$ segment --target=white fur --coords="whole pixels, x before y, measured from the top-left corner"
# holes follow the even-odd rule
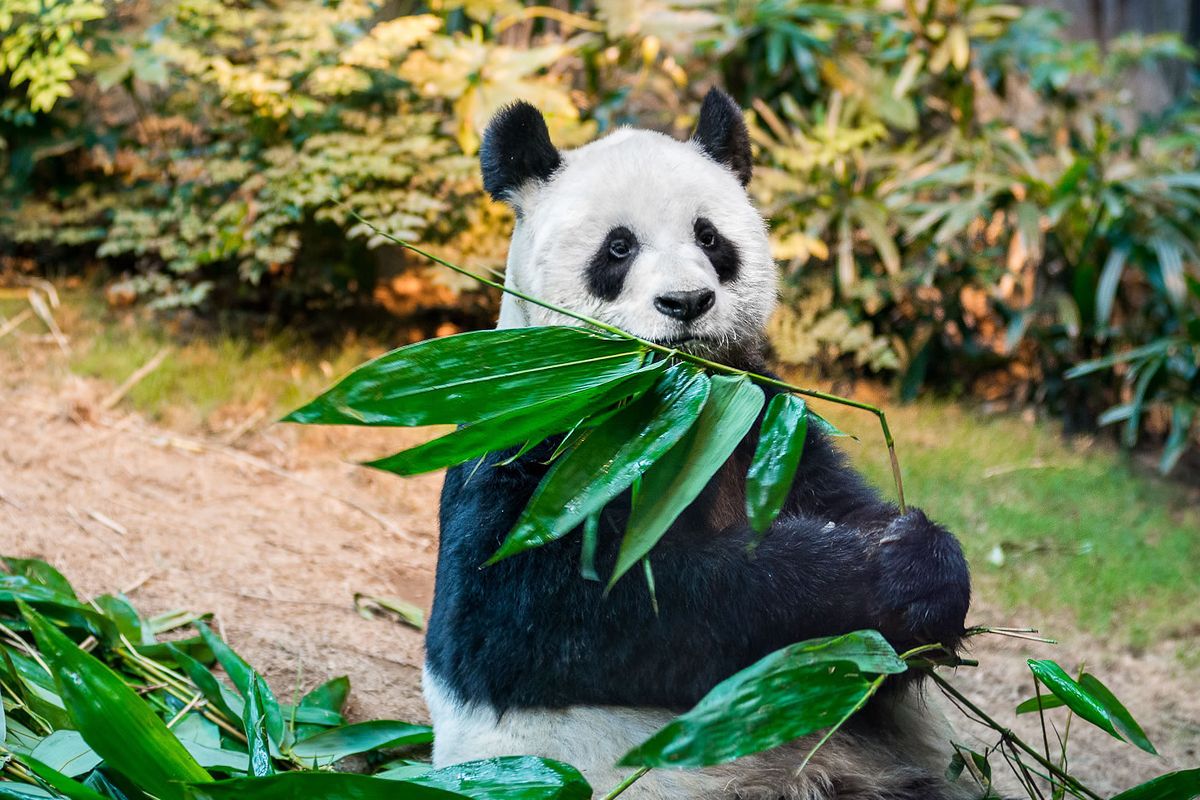
[[[696,144],[646,130],[623,129],[563,155],[563,165],[548,182],[530,181],[511,198],[519,213],[507,260],[506,284],[529,294],[653,340],[669,340],[685,334],[681,324],[654,309],[653,299],[664,292],[710,288],[716,293],[715,305],[685,332],[705,342],[696,348],[719,354],[724,345],[741,344],[764,329],[778,294],[778,273],[770,252],[765,224],[733,174],[704,155]],[[612,227],[628,226],[638,238],[639,249],[618,299],[610,302],[591,295],[585,285],[586,266]],[[723,285],[695,240],[694,221],[704,216],[738,249],[741,263],[738,276]],[[571,320],[506,294],[501,303],[500,327],[570,324]]]
[[[623,795],[631,800],[688,800],[704,798],[737,798],[741,800],[832,800],[837,797],[874,797],[873,792],[890,787],[917,764],[939,775],[950,761],[949,729],[937,712],[927,707],[923,698],[904,698],[892,709],[905,736],[902,740],[869,739],[839,733],[821,748],[803,772],[796,771],[818,736],[806,737],[784,746],[723,765],[695,770],[653,769]],[[600,797],[634,770],[615,766],[624,754],[667,724],[676,714],[665,709],[594,706],[573,706],[568,708],[511,710],[499,717],[490,707],[460,703],[427,668],[422,685],[436,733],[433,756],[434,767],[505,755],[535,755],[568,763],[579,769]],[[972,797],[969,787],[962,786],[961,797]]]

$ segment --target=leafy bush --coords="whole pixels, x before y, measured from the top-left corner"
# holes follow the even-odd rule
[[[1131,68],[1163,58],[1191,58],[1176,37],[1127,35],[1106,47],[1067,40],[1056,13],[979,0],[929,0],[907,3],[774,2],[727,5],[710,0],[637,4],[599,0],[566,11],[508,0],[404,6],[402,16],[385,18],[366,0],[325,4],[174,0],[140,11],[109,10],[101,19],[93,0],[58,0],[49,4],[12,3],[14,26],[0,38],[9,89],[0,113],[9,205],[0,207],[0,248],[54,261],[94,255],[126,277],[117,295],[145,295],[161,305],[253,305],[283,314],[385,296],[396,269],[413,269],[377,247],[383,241],[347,217],[350,207],[406,239],[428,241],[459,262],[482,269],[503,263],[508,212],[484,199],[472,159],[486,120],[501,104],[524,97],[546,111],[557,142],[570,146],[623,121],[686,131],[703,87],[688,87],[688,77],[718,71],[751,113],[759,166],[752,189],[770,220],[787,287],[773,337],[781,359],[895,378],[904,397],[928,387],[969,391],[983,399],[1041,403],[1067,414],[1075,427],[1122,420],[1127,444],[1142,430],[1168,439],[1160,465],[1168,471],[1200,436],[1197,345],[1200,140],[1194,97],[1155,117],[1137,113],[1124,85]],[[442,302],[471,283],[432,287],[437,278],[420,272],[413,285]],[[1140,370],[1142,346],[1167,355]],[[30,80],[31,53],[49,66]],[[1070,372],[1085,360],[1104,366]]]
[[[902,395],[912,396],[927,382],[942,386],[967,384],[978,396],[1032,399],[1085,417],[1102,409],[1094,398],[1118,398],[1114,380],[1069,384],[1067,377],[1099,376],[1103,367],[1126,363],[1133,396],[1101,416],[1099,421],[1130,420],[1125,439],[1131,444],[1150,398],[1174,409],[1162,469],[1169,472],[1191,437],[1200,384],[1194,336],[1200,298],[1192,289],[1200,256],[1193,244],[1200,232],[1198,138],[1190,105],[1155,120],[1139,119],[1121,85],[1132,64],[1188,54],[1174,38],[1125,36],[1102,55],[1096,44],[1067,42],[1058,15],[1003,5],[933,2],[889,14],[827,10],[806,34],[783,22],[763,22],[768,57],[735,65],[753,87],[780,81],[787,91],[756,101],[754,134],[764,164],[753,187],[773,223],[774,244],[795,296],[837,292],[833,310],[818,301],[816,318],[801,298],[783,310],[774,339],[780,357],[808,364],[814,355],[899,374]],[[1064,375],[1069,366],[1109,351],[1114,355]],[[1136,365],[1153,353],[1145,371]]]

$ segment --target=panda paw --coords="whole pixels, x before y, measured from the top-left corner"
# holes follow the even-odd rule
[[[875,555],[876,579],[876,600],[882,623],[881,630],[893,642],[905,647],[928,643],[941,643],[953,649],[961,638],[970,601],[970,582],[967,564],[958,541],[949,531],[929,520],[922,510],[914,509],[892,521],[880,537]]]

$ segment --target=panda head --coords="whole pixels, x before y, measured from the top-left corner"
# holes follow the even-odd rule
[[[752,172],[749,137],[739,108],[729,96],[714,88],[704,99],[695,134],[685,143],[656,132],[624,128],[576,150],[560,151],[551,143],[543,116],[531,105],[520,102],[501,111],[489,124],[480,153],[484,185],[493,198],[509,203],[517,213],[505,278],[508,286],[656,342],[705,355],[730,358],[757,349],[777,296],[777,274],[763,221],[744,190]],[[568,318],[505,294],[500,317],[501,328],[572,323]]]

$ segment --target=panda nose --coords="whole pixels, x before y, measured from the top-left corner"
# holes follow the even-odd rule
[[[686,322],[690,322],[703,314],[711,308],[715,301],[715,293],[709,289],[669,292],[655,298],[654,305],[659,311],[667,316]]]

